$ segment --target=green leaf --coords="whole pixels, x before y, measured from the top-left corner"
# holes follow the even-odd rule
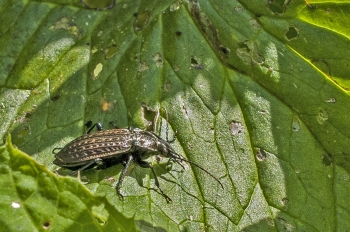
[[[54,231],[102,231],[106,230],[121,231],[136,231],[134,220],[126,218],[112,207],[104,198],[95,197],[74,178],[60,177],[47,170],[45,166],[37,163],[33,158],[13,147],[10,136],[8,136],[6,143],[0,147],[0,186],[1,190],[0,197],[0,201],[1,207],[0,212],[1,218],[0,223],[2,231],[43,231],[47,230]]]
[[[176,152],[205,168],[223,183],[224,189],[212,178],[200,169],[185,163],[167,165],[167,159],[155,156],[148,159],[154,167],[164,192],[172,198],[173,204],[168,204],[156,188],[151,171],[137,167],[129,172],[122,185],[123,201],[116,195],[115,186],[123,167],[119,164],[103,170],[91,169],[82,172],[82,179],[93,194],[107,199],[114,209],[100,207],[110,216],[115,208],[126,217],[134,217],[139,230],[194,231],[290,231],[345,231],[349,229],[350,151],[349,44],[349,3],[336,1],[263,1],[259,0],[223,1],[216,0],[204,1],[116,1],[57,1],[10,1],[0,2],[0,62],[0,136],[11,133],[14,144],[52,171],[56,169],[52,149],[64,146],[70,141],[86,132],[85,123],[90,120],[103,123],[105,130],[111,120],[121,127],[131,126],[154,131],[165,139],[168,121],[171,135],[177,130],[177,141],[172,145]],[[81,193],[76,193],[71,199],[82,199]],[[28,189],[37,185],[28,179]],[[169,115],[167,120],[163,107]]]

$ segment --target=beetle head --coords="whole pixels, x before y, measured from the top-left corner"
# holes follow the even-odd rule
[[[157,149],[162,156],[169,158],[176,158],[178,156],[168,142],[167,142],[163,140],[158,140],[157,143]]]

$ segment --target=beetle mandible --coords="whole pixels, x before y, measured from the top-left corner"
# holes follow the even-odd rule
[[[99,165],[109,159],[116,159],[118,163],[122,163],[124,167],[116,186],[116,190],[119,197],[124,198],[120,191],[123,180],[132,162],[134,162],[143,168],[150,168],[153,174],[155,180],[155,184],[168,203],[172,201],[162,190],[155,172],[151,164],[144,160],[153,155],[159,155],[170,159],[177,163],[183,161],[191,164],[204,171],[213,178],[224,188],[221,182],[212,174],[199,165],[186,159],[182,156],[176,153],[170,145],[176,138],[171,141],[165,141],[153,132],[142,130],[137,128],[133,129],[129,128],[125,129],[115,129],[103,130],[100,123],[96,123],[86,134],[73,140],[69,143],[56,154],[53,163],[58,166],[70,169],[74,169],[79,168],[71,174],[84,170],[95,164]],[[96,125],[98,131],[89,133]]]

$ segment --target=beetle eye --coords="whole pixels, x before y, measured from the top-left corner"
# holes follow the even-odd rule
[[[158,143],[157,148],[159,152],[163,155],[167,155],[168,154],[168,150],[166,145],[162,143]]]

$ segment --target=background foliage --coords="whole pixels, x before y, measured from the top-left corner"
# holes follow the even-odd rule
[[[83,229],[86,225],[92,230],[107,230],[110,226],[124,230],[156,231],[241,231],[292,231],[344,231],[349,229],[350,151],[349,50],[349,2],[320,1],[246,1],[173,1],[87,1],[26,1],[2,0],[0,4],[0,135],[6,139],[9,132],[12,136],[12,143],[31,157],[13,148],[9,139],[1,148],[0,187],[3,191],[0,202],[1,228],[5,230],[56,230]],[[224,191],[209,175],[184,163],[185,169],[177,164],[167,165],[167,160],[155,157],[148,159],[154,165],[163,189],[174,201],[169,205],[157,191],[150,171],[135,167],[123,184],[124,202],[116,196],[114,186],[123,166],[119,165],[103,170],[91,169],[82,174],[93,196],[75,179],[58,176],[49,171],[54,171],[52,148],[63,146],[86,131],[84,125],[87,121],[102,122],[106,129],[109,122],[114,121],[120,127],[132,126],[155,131],[165,137],[166,119],[161,107],[167,109],[171,131],[178,130],[178,139],[173,148],[179,153],[199,164],[219,178],[225,186]]]

